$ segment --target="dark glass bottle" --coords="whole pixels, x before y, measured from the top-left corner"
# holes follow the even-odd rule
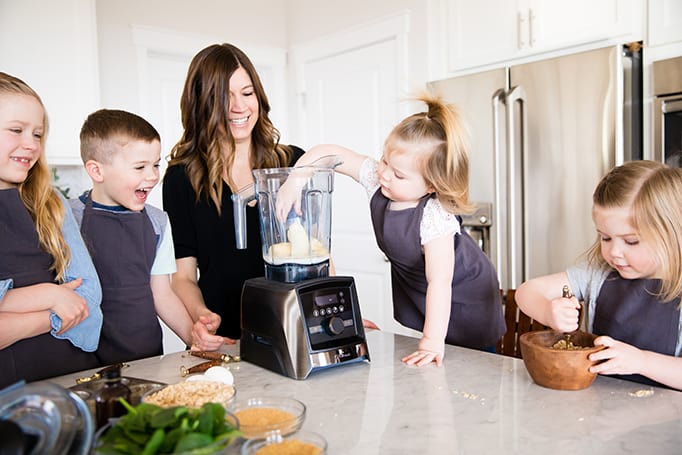
[[[130,402],[131,391],[122,381],[120,368],[113,368],[102,371],[102,379],[104,383],[102,387],[95,396],[96,420],[97,428],[100,428],[108,423],[110,418],[119,417],[125,414],[126,410],[119,400],[120,397]]]

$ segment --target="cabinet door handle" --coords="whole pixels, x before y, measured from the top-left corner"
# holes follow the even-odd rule
[[[517,45],[519,50],[523,49],[525,46],[524,34],[526,29],[525,24],[525,15],[521,12],[517,10]]]
[[[536,40],[535,39],[534,26],[535,28],[535,18],[536,20],[535,14],[532,8],[531,7],[528,11],[528,19],[529,23],[528,26],[529,46],[532,47],[534,46]]]

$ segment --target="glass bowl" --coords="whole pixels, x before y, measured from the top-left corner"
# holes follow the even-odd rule
[[[218,381],[186,381],[172,384],[156,390],[151,390],[142,397],[142,402],[155,404],[163,407],[182,406],[197,408],[201,407],[205,403],[221,403],[227,410],[231,410],[236,396],[236,389],[233,385],[229,385],[219,382]]]
[[[2,390],[0,397],[0,419],[12,421],[21,428],[22,432],[31,445],[31,453],[64,453],[82,455],[87,454],[93,439],[94,426],[93,419],[85,402],[76,394],[56,384],[44,381],[26,384],[21,382]]]
[[[242,446],[241,455],[273,455],[283,453],[294,453],[302,455],[323,455],[327,453],[327,440],[321,435],[313,432],[303,431],[299,431],[285,436],[278,434],[272,434],[265,439],[253,439],[247,440]]]
[[[160,455],[210,455],[223,454],[227,453],[229,446],[238,447],[237,445],[241,443],[240,434],[234,436],[214,441],[210,444],[201,446],[191,450],[167,452],[154,452]],[[122,453],[114,448],[103,447],[101,438],[119,422],[122,418],[113,418],[96,432],[94,436],[94,444],[92,450],[92,455],[110,455]],[[225,419],[235,430],[239,431],[239,422],[235,415],[225,410]]]
[[[239,420],[242,437],[248,439],[262,439],[272,434],[278,434],[284,436],[298,431],[304,422],[306,414],[306,406],[301,402],[295,399],[282,397],[264,397],[254,397],[236,402],[232,410]]]

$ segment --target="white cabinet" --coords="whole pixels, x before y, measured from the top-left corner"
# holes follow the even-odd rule
[[[682,41],[682,1],[678,0],[656,0],[654,1],[649,1],[648,46],[655,46],[667,44],[675,42]]]
[[[79,130],[86,116],[99,106],[99,94],[95,0],[62,0],[58,1],[28,0],[17,1],[0,0],[0,69],[22,79],[38,93],[46,107],[50,124],[46,150],[49,165],[82,165],[79,150]]]
[[[440,7],[434,9],[434,14],[440,14],[446,19],[439,24],[446,29],[442,34],[448,54],[446,72],[451,73],[464,69],[518,58],[534,54],[598,41],[611,39],[630,34],[637,29],[636,23],[639,0],[574,0],[570,2],[551,0],[478,0],[474,2],[467,0],[442,0]],[[439,23],[438,18],[433,23]]]

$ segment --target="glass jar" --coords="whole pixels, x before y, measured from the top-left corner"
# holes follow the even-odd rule
[[[95,397],[96,428],[100,428],[107,424],[110,418],[120,417],[126,413],[126,409],[118,398],[123,398],[130,403],[131,391],[122,381],[120,368],[114,368],[103,371],[102,375],[102,379],[104,383],[102,387],[97,393]]]

